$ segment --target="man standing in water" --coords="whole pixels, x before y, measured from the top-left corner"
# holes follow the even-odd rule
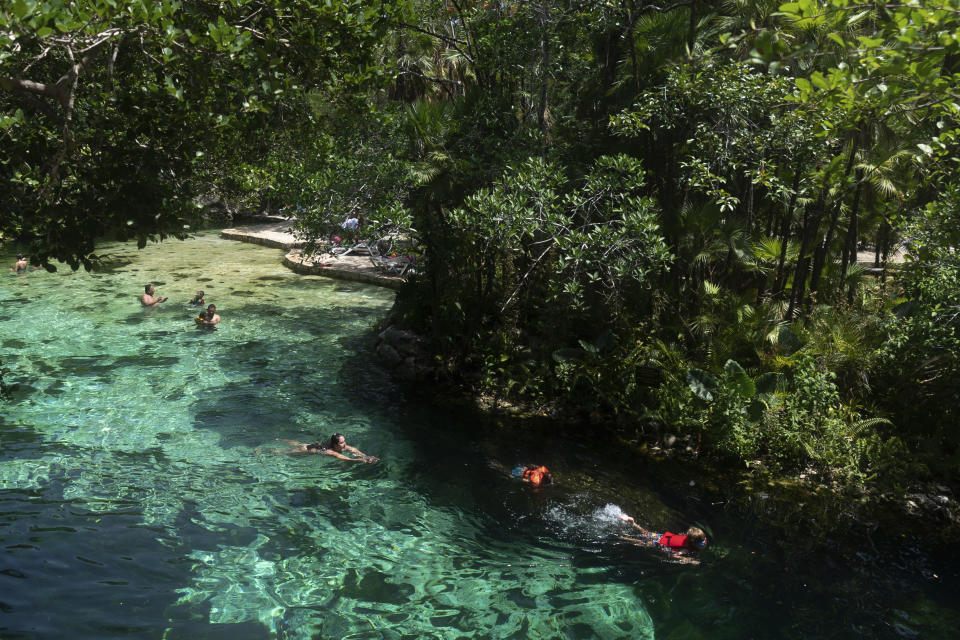
[[[155,295],[155,288],[151,283],[144,286],[145,292],[141,297],[141,304],[146,307],[150,307],[158,305],[160,303],[165,302],[168,298]]]
[[[219,315],[216,313],[216,309],[215,305],[211,304],[207,307],[206,313],[202,321],[202,325],[205,326],[213,327],[219,323],[221,319]]]
[[[27,271],[28,266],[28,262],[22,253],[18,253],[16,261],[13,268],[10,270],[16,273],[22,273]]]

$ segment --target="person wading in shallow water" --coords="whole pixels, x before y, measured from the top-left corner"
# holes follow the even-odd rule
[[[14,266],[11,271],[15,273],[23,273],[27,271],[28,267],[28,262],[22,253],[18,253],[16,259]]]
[[[622,513],[617,516],[623,521],[629,523],[641,533],[641,537],[637,538],[625,536],[617,536],[623,540],[641,546],[656,548],[669,553],[675,561],[686,564],[699,564],[699,559],[695,557],[695,553],[707,547],[707,539],[705,533],[697,527],[690,527],[685,535],[675,534],[670,532],[660,533],[653,532],[637,524],[633,517]]]
[[[206,312],[202,320],[202,325],[208,327],[215,327],[220,322],[221,318],[216,312],[216,305],[210,304],[207,308]]]
[[[291,445],[290,449],[285,450],[273,449],[273,453],[292,455],[300,455],[311,454],[328,455],[345,461],[373,463],[379,462],[379,458],[365,454],[356,448],[347,444],[343,434],[335,433],[331,437],[329,441],[325,443],[318,442],[306,443],[293,440],[281,440]],[[343,454],[344,450],[358,457],[347,456]]]
[[[156,306],[160,303],[165,302],[168,298],[155,295],[155,287],[151,284],[147,284],[144,288],[145,293],[141,297],[141,304],[146,307]]]

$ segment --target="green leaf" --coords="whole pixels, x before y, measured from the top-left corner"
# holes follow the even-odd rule
[[[838,33],[832,32],[826,36],[841,46],[843,47],[847,46],[845,41]]]
[[[772,395],[778,392],[784,391],[786,387],[785,379],[782,374],[775,372],[768,372],[760,375],[755,378],[754,382],[757,394],[764,395]]]
[[[732,388],[742,397],[748,398],[755,395],[756,389],[753,381],[748,375],[739,363],[731,359],[726,362],[724,369],[725,374],[724,381],[728,386]]]
[[[712,401],[714,397],[713,393],[719,388],[719,384],[716,378],[708,372],[698,369],[689,369],[685,376],[688,385],[692,392],[699,398],[708,402]]]

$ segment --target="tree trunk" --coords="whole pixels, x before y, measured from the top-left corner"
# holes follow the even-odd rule
[[[820,222],[824,214],[824,208],[826,204],[826,187],[823,186],[813,211],[810,215],[805,214],[803,228],[801,234],[801,245],[792,288],[790,301],[787,313],[787,319],[792,320],[798,307],[802,316],[804,309],[804,296],[807,276],[810,260],[806,255],[819,227]]]
[[[551,63],[550,31],[547,26],[549,8],[545,3],[540,7],[541,15],[541,22],[540,26],[541,32],[541,62],[540,79],[539,100],[537,121],[539,129],[545,137],[547,134],[545,120],[545,115],[547,108],[548,86],[548,81]]]
[[[822,273],[825,266],[830,247],[838,221],[843,199],[842,193],[838,198],[831,216],[831,224],[818,249],[815,257],[813,273],[811,275],[811,292],[817,291]],[[843,176],[845,184],[853,167],[856,155],[857,147],[856,142],[853,142]]]
[[[843,283],[846,278],[847,266],[852,265],[857,263],[858,251],[858,244],[859,228],[858,230],[860,200],[862,191],[862,170],[857,169],[857,184],[850,216],[850,222],[847,237],[846,248],[841,270],[841,285],[838,289],[842,296],[843,287]],[[851,283],[848,293],[848,303],[852,304],[855,291],[855,286]],[[849,255],[849,262],[846,260]]]
[[[630,0],[627,4],[627,29],[626,34],[629,44],[631,65],[634,88],[635,92],[640,93],[640,88],[638,62],[634,32],[636,21],[634,10],[635,6],[633,0]]]
[[[792,188],[792,194],[786,211],[783,218],[779,233],[781,244],[780,254],[777,267],[775,273],[775,278],[774,285],[771,292],[775,296],[781,293],[786,280],[785,267],[785,262],[793,216],[798,197],[804,159],[802,155],[798,157]]]

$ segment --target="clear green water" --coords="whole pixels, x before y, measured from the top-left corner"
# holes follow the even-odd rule
[[[139,250],[125,244],[101,247],[121,262],[112,272],[5,275],[0,286],[0,355],[11,390],[0,423],[0,638],[497,638],[650,638],[655,628],[635,580],[616,580],[616,561],[603,541],[610,532],[602,512],[576,520],[574,507],[556,503],[490,471],[482,450],[454,447],[442,435],[459,417],[412,407],[364,354],[372,325],[391,307],[392,291],[292,274],[279,264],[279,250],[221,240],[212,232]],[[256,454],[256,448],[275,446],[275,438],[318,439],[341,430],[351,443],[383,460],[379,465],[353,465],[326,458]],[[196,329],[186,302],[201,287],[224,319],[216,332]],[[137,299],[147,281],[171,299],[157,309],[142,310]],[[524,527],[527,510],[539,511],[536,527]]]

